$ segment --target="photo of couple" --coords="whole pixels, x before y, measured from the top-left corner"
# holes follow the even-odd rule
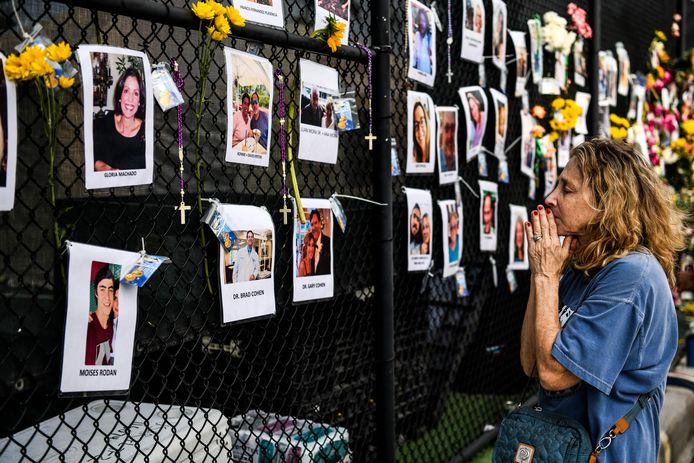
[[[333,214],[330,200],[320,199],[303,198],[301,202],[306,222],[302,224],[299,218],[297,206],[294,207],[293,265],[293,302],[301,302],[329,298],[333,297],[334,280],[333,241]]]
[[[336,126],[335,106],[333,101],[335,96],[319,90],[317,87],[305,86],[302,92],[301,99],[301,123],[326,129],[335,130]]]
[[[432,257],[432,245],[434,229],[433,224],[433,207],[430,191],[410,188],[405,188],[407,199],[408,214],[407,218],[408,260],[408,271],[418,271],[427,270]]]

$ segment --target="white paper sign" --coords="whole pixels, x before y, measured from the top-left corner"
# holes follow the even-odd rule
[[[484,59],[485,17],[485,9],[483,0],[466,0],[463,5],[463,22],[462,35],[461,58],[478,63],[483,63]]]
[[[231,252],[226,252],[220,243],[219,248],[219,269],[221,293],[222,323],[226,324],[275,314],[274,279],[275,232],[270,214],[264,209],[253,206],[222,204],[219,210],[235,236]]]
[[[431,98],[428,94],[419,92],[408,91],[407,96],[408,108],[407,106],[408,122],[407,155],[406,174],[419,173],[433,173],[435,165],[435,107]]]
[[[138,257],[138,253],[112,249],[73,242],[69,244],[67,308],[60,388],[61,393],[126,391],[130,384],[134,339],[137,316],[137,286],[120,284],[121,273]]]
[[[425,271],[429,268],[432,256],[433,216],[433,210],[431,194],[429,190],[423,190],[410,188],[406,188],[408,219],[407,223],[408,251],[408,272],[419,271]]]
[[[227,132],[226,161],[268,167],[271,149],[273,94],[273,67],[267,59],[233,49],[225,46],[224,53],[226,62],[227,82]]]
[[[458,176],[458,144],[457,140],[458,128],[458,107],[449,106],[440,106],[436,108],[437,118],[437,144],[439,175],[439,184],[456,183]]]
[[[17,161],[17,100],[15,83],[7,77],[4,71],[6,59],[4,55],[0,52],[0,77],[6,92],[0,92],[0,211],[8,211],[12,209],[14,204]]]
[[[300,64],[301,81],[300,96],[300,130],[299,159],[332,164],[336,164],[339,142],[339,137],[336,128],[335,111],[333,102],[339,95],[337,70],[302,58]]]
[[[432,10],[416,0],[409,0],[408,17],[409,60],[408,71],[408,77],[431,87],[433,87],[436,73],[436,30]]]
[[[528,222],[528,216],[527,209],[523,206],[509,204],[510,211],[509,254],[508,268],[515,270],[527,270],[529,266],[527,251],[527,241],[525,235],[525,223]]]
[[[479,180],[480,198],[479,230],[480,234],[480,251],[496,251],[497,245],[497,223],[498,195],[498,188],[496,183],[487,181]]]
[[[293,274],[293,301],[296,302],[329,298],[333,297],[333,248],[332,244],[333,234],[333,217],[331,211],[331,205],[329,200],[304,198],[301,200],[307,222],[301,225],[295,203],[294,205]]]
[[[152,184],[154,142],[153,119],[154,119],[151,71],[149,60],[145,53],[123,48],[97,45],[80,45],[76,53],[81,66],[84,108],[85,188],[90,189]]]
[[[463,226],[463,215],[462,207],[456,205],[455,200],[444,200],[438,202],[441,211],[442,225],[443,271],[443,277],[453,276],[458,270],[463,251],[463,236],[462,232]]]
[[[583,92],[576,92],[575,100],[578,106],[581,107],[582,111],[581,115],[577,119],[576,125],[574,129],[577,134],[588,134],[587,123],[587,115],[591,99],[591,94]]]
[[[237,8],[245,19],[250,22],[267,25],[279,28],[284,28],[283,4],[283,0],[267,0],[263,2],[258,2],[255,0],[232,0],[232,4]]]

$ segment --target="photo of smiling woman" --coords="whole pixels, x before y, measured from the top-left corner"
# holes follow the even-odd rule
[[[147,184],[152,182],[153,160],[153,119],[150,66],[146,56],[142,53],[120,48],[87,45],[79,47],[77,53],[81,63],[84,83],[85,118],[85,157],[86,185],[87,189]]]
[[[433,155],[435,147],[435,138],[432,133],[434,126],[434,118],[435,114],[433,102],[428,94],[410,91],[408,94],[408,140],[407,173],[431,173],[434,169],[435,160]]]

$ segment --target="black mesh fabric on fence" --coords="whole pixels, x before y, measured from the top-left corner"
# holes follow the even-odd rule
[[[203,122],[202,153],[205,162],[199,186],[194,176],[194,115],[187,105],[185,117],[187,199],[194,202],[198,185],[204,197],[215,197],[226,203],[266,206],[276,228],[275,287],[277,314],[272,318],[226,327],[220,327],[215,244],[208,229],[204,249],[199,234],[200,212],[194,207],[185,226],[179,223],[178,160],[176,141],[176,112],[155,110],[154,180],[152,185],[101,190],[85,190],[82,89],[78,86],[70,92],[59,128],[56,166],[57,205],[54,211],[48,196],[48,159],[37,97],[32,86],[18,85],[19,144],[15,209],[0,214],[0,439],[0,461],[5,461],[21,430],[29,429],[29,444],[21,443],[24,453],[41,444],[47,453],[25,461],[40,461],[50,453],[62,455],[53,461],[89,461],[66,451],[40,423],[53,418],[73,436],[72,448],[86,452],[94,442],[107,442],[105,453],[89,455],[95,461],[125,461],[123,441],[136,448],[137,461],[183,461],[251,461],[233,444],[240,439],[239,420],[268,422],[275,415],[329,424],[336,432],[327,436],[333,452],[344,439],[354,461],[377,461],[374,353],[375,331],[374,274],[383,263],[373,260],[374,206],[345,198],[348,228],[334,233],[335,297],[327,301],[292,305],[292,229],[281,221],[281,172],[278,117],[273,117],[271,159],[269,169],[226,163],[226,75],[221,48],[216,51],[209,78],[209,96]],[[536,202],[527,199],[528,179],[520,173],[519,144],[509,151],[510,184],[499,183],[498,244],[496,253],[479,252],[479,199],[463,187],[464,233],[463,262],[471,295],[458,298],[454,278],[442,279],[441,218],[436,211],[432,276],[407,272],[407,211],[402,186],[431,190],[433,200],[455,199],[453,185],[439,186],[436,174],[393,177],[395,361],[395,422],[398,462],[449,461],[482,433],[485,425],[499,423],[508,400],[517,400],[526,381],[518,361],[519,332],[529,289],[529,273],[517,271],[518,289],[510,294],[504,271],[508,262],[509,204],[533,206],[544,194],[540,186]],[[72,241],[135,251],[144,237],[148,252],[172,258],[138,294],[138,315],[131,387],[125,396],[64,398],[58,395],[67,292],[61,272],[67,260],[52,240],[54,219]],[[75,45],[100,43],[145,51],[152,63],[177,59],[182,66],[186,100],[193,98],[198,72],[197,31],[106,12],[62,3],[36,0],[15,1],[24,25],[41,22],[48,37]],[[437,105],[461,105],[457,88],[478,83],[478,66],[460,59],[461,2],[453,2],[453,83],[447,84],[445,33],[438,32],[436,85],[429,89],[407,79],[406,8],[401,0],[391,0],[391,40],[392,136],[396,139],[400,166],[405,169],[407,131],[407,89],[426,91]],[[372,198],[372,160],[362,130],[341,134],[337,165],[296,161],[302,198],[326,198],[335,193]],[[342,87],[356,90],[362,128],[367,124],[366,99],[368,83],[365,60],[356,61],[260,43],[259,54],[281,69],[288,86],[285,102],[298,101],[299,58],[306,58],[337,69]],[[527,31],[526,19],[549,10],[565,13],[566,3],[556,0],[508,3],[508,29]],[[285,27],[289,33],[305,37],[313,29],[313,1],[284,0]],[[370,4],[364,0],[352,0],[350,41],[370,45]],[[0,48],[7,56],[20,39],[10,1],[0,2]],[[509,96],[508,145],[520,136],[520,99]],[[463,148],[458,152],[461,176],[477,190],[477,161],[466,163]],[[667,12],[637,18],[642,31],[669,27]],[[645,52],[650,35],[620,37],[633,57]],[[163,416],[170,433],[187,442],[180,451],[172,441],[159,438],[164,428],[152,424]],[[612,16],[604,18],[604,49],[620,38],[608,31],[621,20]],[[487,60],[487,88],[499,88],[500,72]],[[205,253],[211,261],[214,295],[208,292],[202,263]],[[246,51],[259,43],[232,37],[225,45]],[[316,446],[307,457],[312,461],[338,461]],[[266,452],[252,461],[304,461]],[[551,102],[529,84],[530,104]],[[89,434],[75,431],[79,420],[97,423]],[[158,0],[169,7],[189,8],[189,0]],[[490,181],[496,181],[497,160],[487,155]],[[490,116],[484,146],[492,147],[493,120]],[[515,80],[515,65],[510,65],[507,86],[511,95]],[[121,401],[128,401],[136,420],[128,421]],[[490,257],[495,257],[498,285],[494,287]],[[438,15],[446,23],[445,2],[437,2]],[[485,55],[490,54],[491,29],[487,27]],[[459,123],[459,147],[466,138],[464,124]],[[491,2],[486,2],[486,24],[491,24]],[[632,12],[647,2],[629,2]],[[293,148],[298,144],[296,120],[294,124]],[[88,405],[101,397],[108,402]],[[105,415],[116,416],[107,426]],[[213,437],[201,434],[210,427]],[[508,54],[514,54],[509,37]]]

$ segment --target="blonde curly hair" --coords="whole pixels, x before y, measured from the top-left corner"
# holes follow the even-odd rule
[[[585,238],[573,254],[572,265],[575,269],[581,271],[589,278],[609,263],[643,247],[647,248],[661,264],[671,286],[675,286],[675,253],[684,248],[685,230],[683,220],[685,215],[672,204],[665,186],[648,163],[637,145],[626,141],[597,138],[584,142],[572,149],[571,156],[583,177],[583,181],[593,194],[596,215],[586,228]]]

